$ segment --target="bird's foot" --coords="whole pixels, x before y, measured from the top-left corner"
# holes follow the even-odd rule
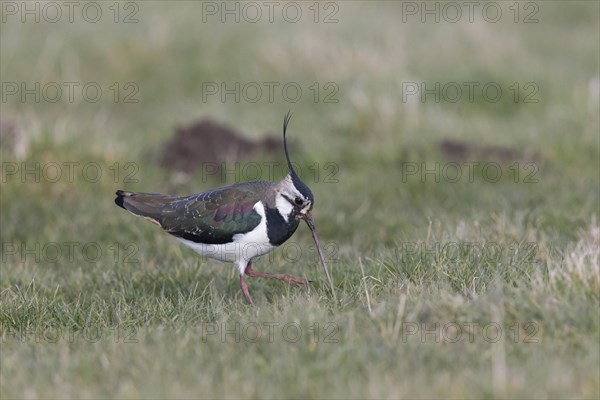
[[[310,284],[312,281],[304,279],[298,278],[293,277],[285,274],[272,274],[274,275],[269,277],[281,280],[289,285],[294,287],[306,284]]]

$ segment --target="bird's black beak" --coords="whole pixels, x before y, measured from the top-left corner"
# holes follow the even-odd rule
[[[318,239],[315,226],[310,212],[306,212],[308,213],[302,215],[302,218],[305,220],[311,231],[313,239],[315,243],[320,259],[322,265],[330,285],[333,294],[335,299],[335,292],[333,282],[328,270],[321,248]]]

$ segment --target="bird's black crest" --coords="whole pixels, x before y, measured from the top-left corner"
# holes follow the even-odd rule
[[[286,134],[288,125],[292,115],[291,110],[284,116],[283,128],[284,148],[289,170],[290,175],[293,183],[296,188],[308,199],[314,201],[313,195],[311,191],[300,179],[293,168],[289,155],[287,144]]]
[[[288,151],[286,135],[288,125],[292,115],[291,111],[288,111],[284,118],[283,127],[283,134],[284,146],[285,154],[288,165],[289,170],[292,175],[296,175],[290,160]]]

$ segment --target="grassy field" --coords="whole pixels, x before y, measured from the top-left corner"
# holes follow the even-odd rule
[[[599,70],[600,14],[599,2],[476,2],[472,11],[445,3],[427,2],[435,14],[424,14],[423,2],[306,2],[269,4],[229,2],[229,15],[221,2],[76,2],[70,22],[68,7],[29,1],[33,14],[22,14],[23,2],[2,2],[0,33],[2,97],[0,121],[14,125],[20,139],[2,137],[0,321],[0,398],[13,398],[599,398],[600,386]],[[187,177],[158,166],[159,152],[176,128],[207,117],[257,138],[279,131],[286,111],[295,112],[290,125],[291,153],[316,197],[314,217],[336,286],[335,301],[315,256],[314,244],[304,223],[286,245],[256,263],[256,270],[288,273],[315,281],[309,288],[289,288],[277,282],[248,279],[257,308],[246,305],[233,267],[200,257],[142,219],[136,219],[113,204],[115,189],[186,194],[257,177],[247,166],[260,166],[264,180],[283,176],[283,155],[256,155],[232,165],[224,178],[199,172]],[[450,139],[461,151],[440,145]],[[278,161],[274,174],[265,166]]]

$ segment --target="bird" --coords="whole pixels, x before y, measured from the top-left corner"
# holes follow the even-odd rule
[[[333,285],[320,248],[311,212],[315,202],[313,193],[297,174],[292,165],[289,155],[286,135],[291,113],[289,112],[284,116],[283,127],[284,150],[288,168],[286,176],[279,182],[259,180],[238,183],[187,196],[176,196],[157,193],[132,192],[121,190],[117,191],[115,201],[116,205],[159,226],[166,232],[202,256],[233,264],[238,270],[241,291],[251,307],[255,305],[249,291],[245,276],[277,279],[291,286],[309,285],[309,280],[295,277],[285,274],[274,274],[255,271],[252,267],[253,262],[261,256],[269,253],[288,240],[296,231],[301,220],[305,220],[311,231],[322,263],[333,290]]]

